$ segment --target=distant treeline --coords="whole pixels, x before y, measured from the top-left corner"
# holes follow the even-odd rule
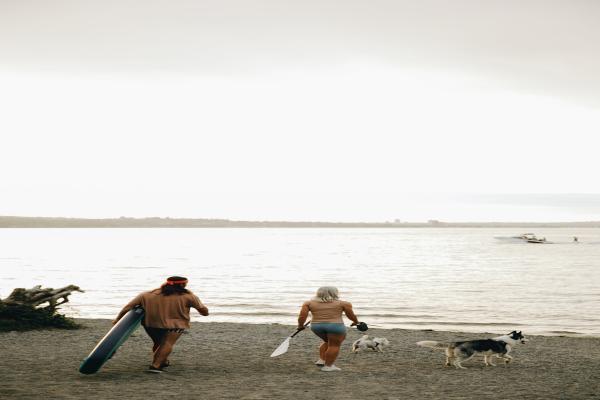
[[[440,228],[447,227],[517,227],[530,228],[553,227],[600,227],[600,221],[531,223],[523,222],[500,222],[480,223],[474,222],[454,223],[448,223],[440,221],[431,221],[424,223],[392,222],[304,222],[282,221],[238,221],[223,219],[198,219],[149,217],[151,218],[130,218],[126,217],[105,219],[66,218],[56,217],[32,217],[0,216],[0,228],[229,228],[363,228],[423,228],[436,227]]]

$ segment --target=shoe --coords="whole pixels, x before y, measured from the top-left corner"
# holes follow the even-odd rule
[[[323,366],[321,369],[321,371],[325,372],[329,372],[340,371],[342,370],[334,365],[330,365],[332,366]]]
[[[322,367],[325,366],[325,361],[321,359],[319,359],[319,360],[315,362],[315,365]]]
[[[161,369],[166,368],[170,366],[170,362],[169,361],[165,361],[167,362],[162,363],[160,367]]]
[[[147,371],[147,372],[152,373],[161,373],[163,372],[162,368],[157,368],[150,365],[148,370]]]

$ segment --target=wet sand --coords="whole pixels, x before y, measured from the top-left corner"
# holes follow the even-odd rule
[[[268,356],[294,328],[289,326],[221,323],[194,323],[190,332],[181,338],[171,357],[172,366],[165,373],[158,375],[146,373],[150,358],[151,341],[141,329],[137,331],[98,374],[87,376],[78,373],[79,364],[111,326],[109,320],[79,320],[86,328],[72,331],[54,330],[0,333],[0,399],[24,399],[39,396],[50,399],[113,399],[151,399],[169,396],[180,399],[510,399],[600,399],[600,338],[584,338],[527,336],[532,341],[513,350],[514,363],[506,365],[498,361],[498,367],[485,367],[481,356],[464,364],[468,370],[458,370],[443,366],[444,354],[415,346],[418,340],[447,340],[492,337],[496,335],[423,331],[370,329],[369,334],[388,338],[391,344],[383,353],[368,352],[356,354],[350,352],[352,342],[362,334],[354,330],[350,331],[337,364],[343,371],[334,373],[322,373],[314,364],[319,339],[307,330],[299,334],[286,354],[273,359]]]

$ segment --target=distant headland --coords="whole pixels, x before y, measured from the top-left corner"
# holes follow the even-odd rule
[[[480,228],[493,227],[526,227],[530,228],[555,227],[567,227],[600,228],[600,221],[564,222],[446,222],[435,220],[430,220],[426,222],[403,222],[398,220],[387,222],[345,222],[291,221],[250,221],[219,219],[166,218],[159,217],[137,218],[124,217],[101,219],[77,218],[0,216],[0,228],[446,228],[461,227]]]

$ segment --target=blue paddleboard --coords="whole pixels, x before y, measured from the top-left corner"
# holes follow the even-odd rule
[[[136,308],[131,310],[127,313],[117,322],[83,361],[80,366],[79,372],[83,374],[92,374],[97,372],[115,352],[129,337],[139,326],[144,316],[144,310],[141,308]]]

